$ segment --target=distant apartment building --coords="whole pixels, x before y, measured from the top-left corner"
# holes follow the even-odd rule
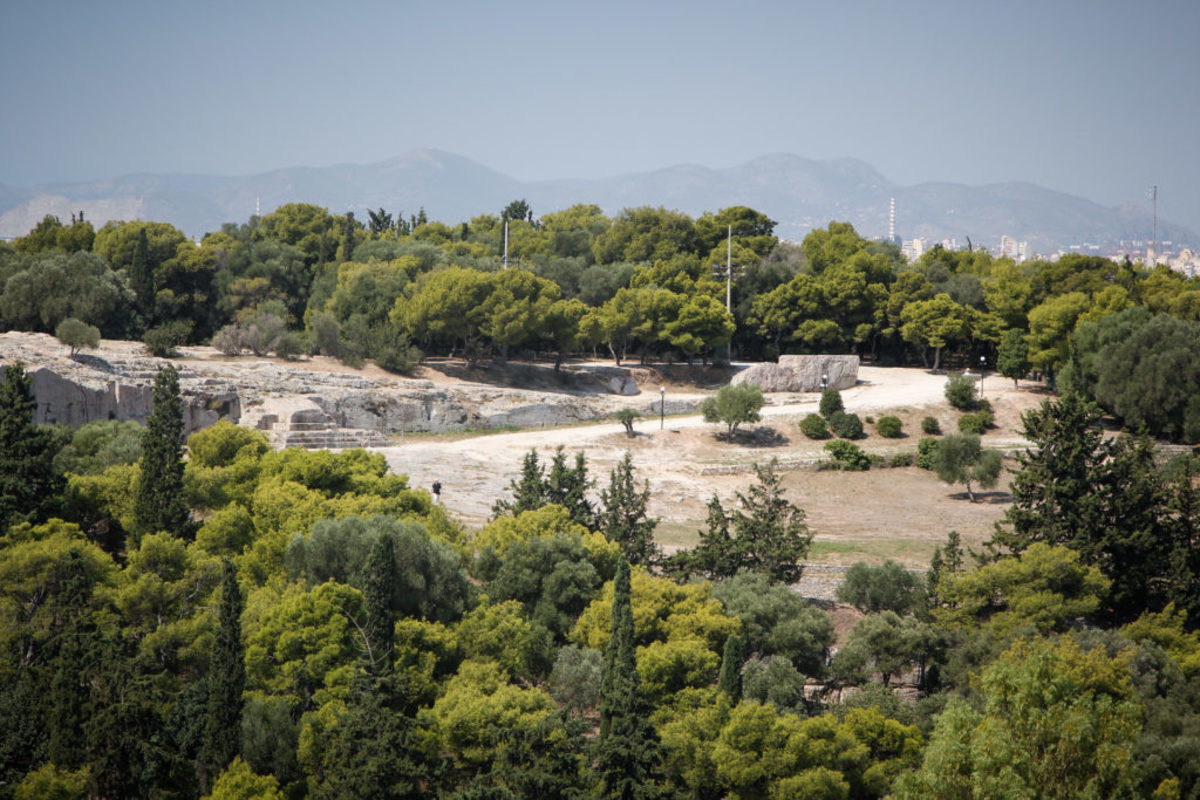
[[[1029,241],[1018,241],[1007,235],[1002,235],[1000,241],[998,256],[1009,258],[1018,263],[1022,263],[1030,257]]]

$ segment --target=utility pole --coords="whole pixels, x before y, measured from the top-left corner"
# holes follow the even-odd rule
[[[1152,242],[1150,254],[1150,263],[1146,265],[1148,269],[1152,269],[1156,266],[1157,258],[1157,185],[1152,185],[1150,191],[1152,202],[1152,217],[1153,221],[1152,234]]]
[[[731,249],[732,237],[732,225],[728,225],[727,242],[727,260],[726,271],[727,283],[726,300],[727,312],[732,313],[731,298],[732,274]]]

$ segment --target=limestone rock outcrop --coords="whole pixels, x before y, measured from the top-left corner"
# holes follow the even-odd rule
[[[730,383],[757,383],[764,392],[809,392],[822,390],[822,376],[827,376],[829,388],[843,390],[856,385],[860,359],[856,355],[784,355],[779,357],[778,363],[767,363],[755,364],[734,376]]]

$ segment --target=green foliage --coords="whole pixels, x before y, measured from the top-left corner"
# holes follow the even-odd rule
[[[232,761],[215,782],[211,793],[205,796],[206,800],[284,800],[275,777],[269,775],[256,775],[245,761],[238,757]]]
[[[83,800],[87,795],[88,770],[86,766],[73,771],[60,768],[52,763],[47,763],[27,774],[15,788],[13,795],[14,800]]]
[[[659,520],[647,517],[647,507],[649,499],[648,481],[644,482],[640,492],[636,486],[631,454],[627,451],[624,457],[612,471],[608,488],[601,492],[601,510],[597,517],[596,524],[609,540],[618,543],[625,557],[631,564],[648,566],[657,562],[660,554],[652,536]]]
[[[582,648],[572,644],[560,649],[549,679],[549,688],[551,696],[568,711],[579,715],[599,705],[603,666],[603,655],[600,651],[588,648]]]
[[[697,574],[713,578],[731,577],[743,569],[762,572],[781,582],[790,583],[798,581],[802,570],[801,562],[807,553],[813,536],[804,523],[805,513],[783,497],[780,475],[776,474],[774,460],[765,466],[753,465],[758,483],[751,486],[747,495],[736,494],[741,507],[730,514],[725,511],[715,496],[709,504],[708,530],[701,532],[699,545],[692,550],[681,552],[672,557],[671,569],[686,574]]]
[[[978,400],[976,385],[973,379],[965,374],[951,373],[947,379],[944,392],[946,398],[952,407],[965,411],[972,411],[977,408]]]
[[[922,432],[929,436],[934,436],[942,434],[939,421],[934,416],[925,416],[921,422]]]
[[[55,330],[55,335],[58,340],[70,348],[69,356],[73,358],[80,349],[98,347],[100,340],[100,329],[73,317],[68,317],[58,324]]]
[[[64,484],[61,474],[55,470],[53,462],[57,448],[55,438],[49,429],[33,424],[35,404],[31,391],[32,379],[20,362],[6,364],[3,372],[4,382],[0,386],[0,533],[13,524],[22,521],[38,522],[44,520],[59,503]]]
[[[856,414],[839,411],[833,413],[829,419],[831,431],[839,438],[849,440],[863,438],[864,432],[862,421]]]
[[[998,373],[1014,381],[1014,389],[1018,386],[1019,379],[1024,377],[1030,371],[1032,364],[1028,356],[1028,347],[1024,333],[1019,329],[1013,328],[1005,332],[998,347],[996,364]]]
[[[724,422],[727,426],[727,435],[732,436],[740,424],[759,421],[759,412],[764,403],[762,391],[758,385],[747,383],[724,385],[715,395],[707,398],[701,403],[701,411],[706,422]]]
[[[227,558],[223,563],[218,631],[212,654],[209,683],[208,707],[205,722],[201,759],[207,770],[214,774],[227,767],[239,753],[239,737],[230,733],[240,731],[243,705],[243,692],[246,680],[240,618],[244,604],[237,578],[237,569]]]
[[[143,337],[143,341],[149,353],[157,357],[164,358],[177,356],[177,348],[186,342],[191,330],[190,322],[176,320],[146,329]]]
[[[394,613],[444,622],[456,621],[472,603],[473,592],[459,556],[448,543],[432,539],[420,523],[403,521],[387,516],[362,517],[350,516],[339,519],[321,519],[314,524],[310,535],[293,537],[288,546],[285,561],[288,572],[294,577],[303,577],[312,588],[331,580],[367,591],[374,574],[371,565],[372,552],[382,536],[390,539],[395,571],[387,606]]]
[[[777,656],[785,658],[804,674],[819,677],[823,674],[829,649],[833,642],[833,626],[828,616],[788,587],[772,583],[769,577],[760,573],[742,572],[715,585],[712,594],[724,604],[726,611],[741,620],[747,652],[764,657]]]
[[[641,413],[634,408],[626,407],[619,410],[614,414],[614,418],[624,426],[626,435],[633,439],[636,435],[633,426],[635,421],[641,418]]]
[[[827,388],[822,393],[819,405],[819,412],[821,416],[828,420],[836,413],[844,411],[844,406],[840,391],[832,388]]]
[[[853,605],[865,614],[876,613],[887,610],[902,615],[915,612],[924,604],[924,597],[915,575],[890,559],[881,565],[873,566],[860,561],[851,566],[837,590],[837,600]]]
[[[604,795],[608,797],[643,798],[660,796],[662,790],[657,784],[661,769],[658,737],[646,716],[646,710],[641,694],[636,658],[630,568],[625,560],[619,564],[614,581],[610,638],[605,650],[601,690],[601,719],[596,771]]]
[[[1004,796],[1073,797],[1113,797],[1131,794],[1137,781],[1131,751],[1140,729],[1140,709],[1132,694],[1127,654],[1110,657],[1100,648],[1084,652],[1068,638],[1016,643],[999,661],[985,669],[979,684],[985,700],[981,714],[955,698],[939,718],[920,770],[901,776],[896,785],[896,798]]]
[[[741,671],[746,659],[745,642],[741,636],[736,634],[726,639],[717,684],[718,691],[726,694],[733,703],[739,702],[742,695],[742,676]]]
[[[829,432],[825,418],[818,414],[809,413],[801,421],[799,427],[806,437],[817,440],[825,439],[829,437]]]
[[[932,457],[932,467],[940,479],[948,483],[963,483],[972,502],[977,501],[971,483],[986,489],[995,486],[998,480],[1002,464],[999,452],[982,450],[978,436],[971,434],[948,434],[937,441]]]
[[[902,423],[898,417],[891,415],[880,417],[876,425],[876,430],[883,438],[899,438],[903,436]]]
[[[190,514],[185,502],[183,482],[183,408],[179,389],[178,374],[173,366],[168,365],[160,369],[156,375],[153,392],[153,411],[148,419],[142,442],[142,454],[140,476],[136,487],[134,511],[138,532],[143,534],[158,531],[168,531],[178,536],[190,539],[192,532]]]
[[[1140,323],[1130,316],[1135,310],[1103,319],[1092,350],[1080,354],[1091,361],[1095,373],[1093,395],[1100,405],[1118,416],[1128,428],[1186,443],[1200,443],[1200,403],[1192,389],[1200,379],[1193,355],[1200,346],[1200,324],[1181,320],[1166,314],[1158,314]]]
[[[938,445],[938,439],[931,437],[924,437],[918,443],[918,453],[916,463],[919,468],[929,470],[934,470],[934,460]]]
[[[76,252],[69,255],[60,251],[51,251],[22,259],[13,266],[19,267],[0,282],[0,316],[9,328],[54,333],[63,321],[73,318],[102,330],[109,336],[122,336],[136,333],[125,309],[130,298],[120,278],[101,257],[89,252]]]
[[[790,712],[804,715],[807,710],[804,691],[807,679],[788,658],[777,654],[763,657],[755,657],[746,662],[741,679],[745,699],[756,703],[769,703],[780,713]]]
[[[489,567],[481,563],[479,572],[490,576],[484,592],[493,601],[520,600],[528,618],[554,635],[561,642],[579,615],[595,596],[602,582],[601,575],[593,563],[594,558],[577,535],[556,535],[548,538],[538,537],[512,544],[504,551],[498,567]]]
[[[901,616],[888,610],[870,614],[859,619],[835,657],[831,669],[839,680],[846,683],[865,683],[877,676],[885,687],[890,685],[892,679],[915,668],[921,669],[930,658],[937,644],[936,634],[928,624],[913,616]],[[917,684],[924,683],[923,676],[918,674]]]
[[[96,475],[113,465],[127,465],[136,463],[141,457],[142,426],[133,421],[97,420],[80,426],[73,431],[70,439],[55,456],[54,467],[56,472]]]
[[[843,439],[837,439],[825,443],[825,450],[831,454],[840,468],[849,471],[864,471],[869,469],[871,463],[869,458],[857,445]]]
[[[1076,552],[1063,547],[1053,547],[1038,541],[1016,558],[1005,558],[967,573],[945,575],[939,584],[938,594],[947,607],[936,612],[945,626],[971,628],[983,625],[997,637],[1028,629],[1044,634],[1063,631],[1080,619],[1097,611],[1111,583],[1097,568],[1084,565]]]
[[[985,418],[983,415],[976,413],[969,413],[961,416],[958,421],[958,427],[961,434],[974,435],[978,436],[984,433],[986,429]]]

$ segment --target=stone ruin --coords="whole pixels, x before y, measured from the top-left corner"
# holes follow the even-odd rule
[[[843,390],[856,385],[860,359],[855,355],[784,355],[779,357],[778,363],[766,363],[756,364],[740,372],[731,379],[731,384],[750,383],[759,385],[764,392],[810,392],[822,390],[822,376],[828,377],[828,388]]]

